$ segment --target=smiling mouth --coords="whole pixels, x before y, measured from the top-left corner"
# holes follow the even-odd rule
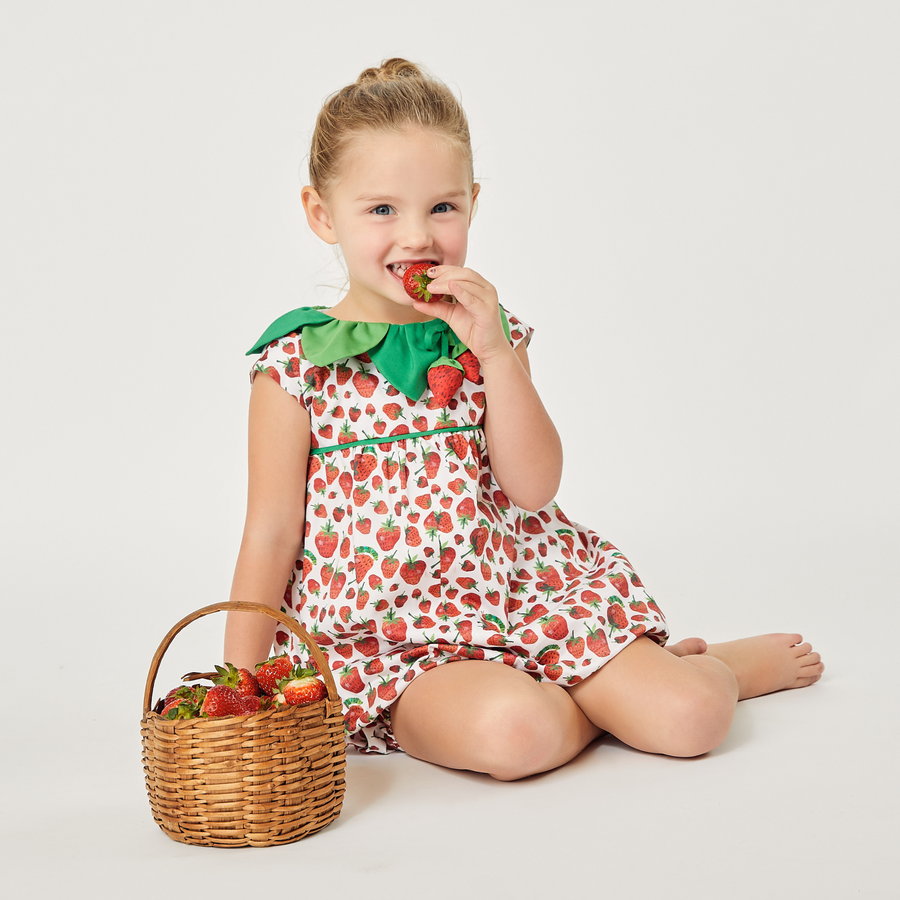
[[[408,268],[419,263],[428,263],[431,265],[435,265],[439,264],[432,260],[417,260],[419,261],[392,263],[388,267],[396,277],[402,280],[403,277]]]

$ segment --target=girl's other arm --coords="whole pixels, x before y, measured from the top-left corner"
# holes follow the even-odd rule
[[[249,477],[247,512],[242,541],[236,565],[230,599],[261,603],[279,609],[294,562],[303,550],[307,465],[310,446],[310,420],[305,408],[267,376],[256,376],[251,392],[249,418]],[[238,667],[252,668],[269,656],[277,624],[275,620],[261,614],[229,612],[226,620],[224,659]]]
[[[516,348],[497,354],[481,362],[486,398],[486,411],[484,427],[492,470],[498,482],[511,501],[527,511],[540,509],[554,498],[559,487],[562,470],[562,447],[558,433],[531,381],[529,361],[523,343]]]

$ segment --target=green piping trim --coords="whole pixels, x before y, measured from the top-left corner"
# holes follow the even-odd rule
[[[391,443],[403,440],[412,440],[433,435],[477,430],[481,430],[482,425],[470,425],[445,428],[421,432],[410,432],[397,435],[377,437],[320,448],[314,448],[310,450],[310,455],[321,455],[338,450],[349,449],[354,447],[378,444]]]

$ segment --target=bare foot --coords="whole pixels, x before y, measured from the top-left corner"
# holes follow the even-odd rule
[[[776,633],[756,636],[707,646],[707,654],[723,661],[735,674],[738,680],[740,700],[746,699],[781,690],[805,687],[814,683],[820,679],[824,668],[819,653],[813,652],[810,643],[803,643],[801,635]]]
[[[701,655],[707,651],[707,643],[701,638],[692,637],[685,639],[673,644],[669,643],[665,645],[665,649],[672,653],[677,657],[682,657],[690,655]]]

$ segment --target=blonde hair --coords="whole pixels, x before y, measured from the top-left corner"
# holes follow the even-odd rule
[[[384,61],[379,68],[369,68],[362,72],[356,82],[341,89],[327,99],[318,115],[312,139],[309,160],[309,184],[323,197],[336,178],[343,154],[352,138],[365,131],[393,133],[412,127],[431,129],[456,143],[471,174],[473,170],[471,143],[467,120],[461,104],[445,84],[425,73],[418,65],[401,58],[392,58]]]

